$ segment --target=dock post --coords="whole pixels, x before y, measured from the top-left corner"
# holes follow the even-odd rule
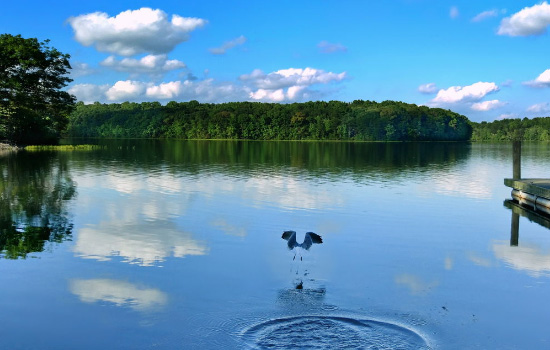
[[[520,217],[518,213],[514,213],[514,211],[512,211],[511,227],[511,231],[510,246],[518,246],[519,244],[519,221]]]
[[[513,144],[513,179],[521,179],[521,141],[514,141]]]

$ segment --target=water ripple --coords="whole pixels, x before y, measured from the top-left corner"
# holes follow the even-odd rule
[[[421,335],[410,329],[396,324],[369,319],[360,319],[342,316],[306,315],[272,319],[250,326],[243,331],[241,335],[244,342],[250,349],[292,349],[296,348],[307,349],[417,349],[429,349],[427,342]]]

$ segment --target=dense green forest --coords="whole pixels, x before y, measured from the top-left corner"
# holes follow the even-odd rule
[[[550,117],[545,118],[521,119],[508,119],[498,120],[491,122],[472,123],[473,128],[472,141],[512,141],[516,140],[531,141],[550,141]]]
[[[447,110],[391,101],[377,102],[357,100],[351,103],[334,101],[285,104],[250,102],[236,102],[216,104],[200,103],[196,101],[184,102],[169,102],[165,107],[157,102],[110,104],[95,103],[88,105],[79,102],[70,117],[68,135],[74,137],[133,138],[227,139],[270,140],[348,140],[381,141],[464,140],[471,139],[472,127],[468,119],[462,115]]]

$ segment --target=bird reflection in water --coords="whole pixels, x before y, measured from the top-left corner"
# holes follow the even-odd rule
[[[306,232],[304,239],[302,243],[298,243],[296,239],[296,232],[290,230],[288,231],[283,231],[282,238],[288,241],[287,244],[289,250],[293,250],[295,254],[294,253],[293,262],[296,258],[297,253],[300,257],[300,261],[303,261],[302,250],[309,250],[313,244],[319,244],[323,243],[321,236],[315,233],[311,232]],[[303,282],[301,279],[300,282],[296,284],[295,289],[303,290]],[[307,269],[303,276],[307,276],[308,274]],[[298,269],[295,273],[298,274]]]
[[[277,299],[277,303],[287,311],[298,314],[305,314],[323,310],[332,310],[336,308],[336,306],[325,303],[326,295],[326,289],[321,286],[316,288],[290,289],[283,289],[278,292]]]

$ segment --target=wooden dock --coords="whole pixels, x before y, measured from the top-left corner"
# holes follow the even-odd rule
[[[550,179],[504,179],[504,184],[507,186],[512,188],[511,197],[521,205],[526,205],[532,208],[536,211],[540,211],[547,215],[550,215]]]
[[[530,221],[535,222],[542,226],[550,229],[550,179],[544,178],[535,178],[525,179],[521,178],[521,142],[514,142],[513,147],[513,178],[504,178],[504,185],[512,188],[511,194],[512,200],[504,200],[504,206],[512,210],[510,246],[519,246],[519,216],[527,217]]]
[[[542,178],[537,178],[525,179],[521,178],[521,142],[518,141],[513,143],[513,178],[508,178],[504,179],[504,185],[512,188],[511,194],[514,201],[521,205],[525,205],[530,207],[536,211],[542,212],[550,217],[550,179]]]
[[[531,194],[536,196],[545,198],[550,199],[550,179],[504,179],[504,183],[505,185],[514,189],[520,191]]]
[[[520,205],[532,208],[537,214],[542,213],[549,217],[546,219],[550,221],[550,179],[542,178],[521,179],[521,142],[515,142],[513,146],[513,178],[508,178],[504,179],[504,185],[512,188],[511,195],[514,201]]]

